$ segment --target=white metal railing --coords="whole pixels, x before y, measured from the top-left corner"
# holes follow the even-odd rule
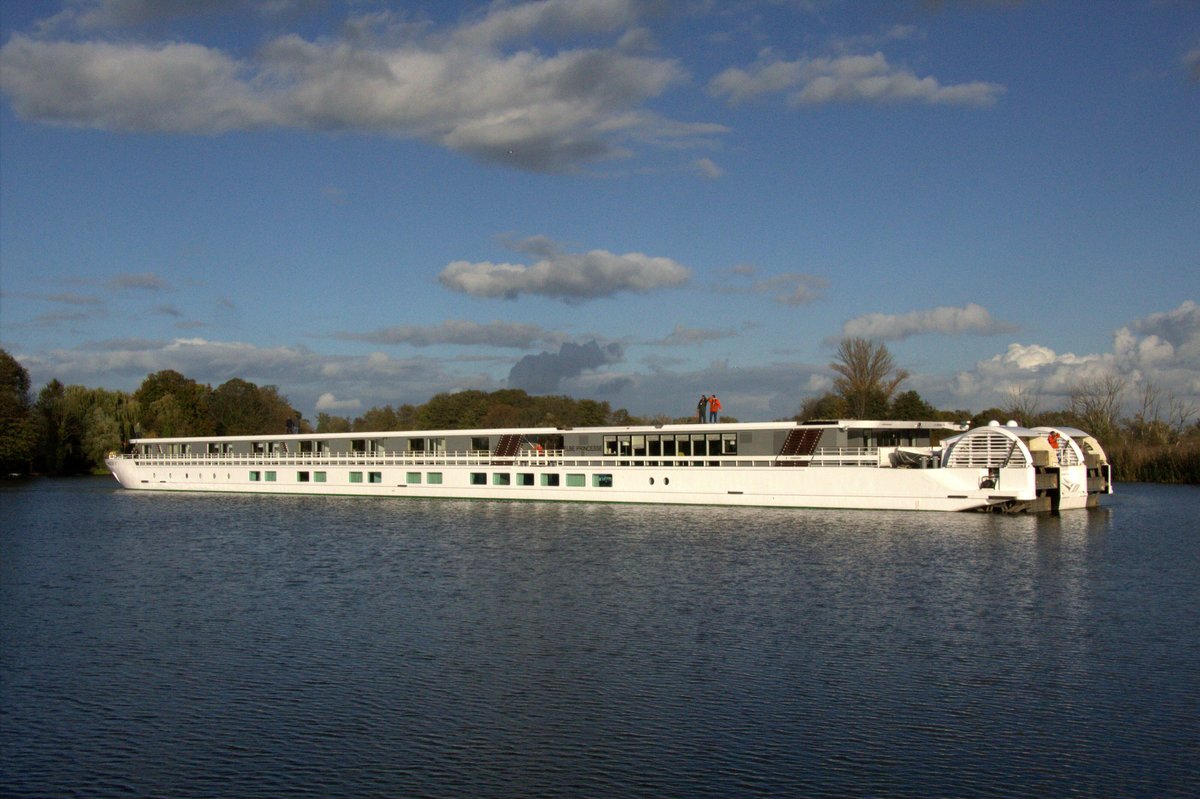
[[[819,448],[812,455],[698,455],[638,456],[569,452],[563,449],[547,450],[526,449],[509,456],[496,455],[487,450],[378,452],[168,453],[137,453],[114,456],[132,460],[141,465],[164,466],[423,466],[477,465],[560,466],[628,466],[679,467],[734,466],[742,467],[805,464],[816,467],[879,466],[879,448],[857,447]]]

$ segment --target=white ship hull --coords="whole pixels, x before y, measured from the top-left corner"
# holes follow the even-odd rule
[[[329,446],[329,436],[277,436],[283,449],[260,447],[248,452],[221,451],[252,438],[142,439],[138,453],[110,457],[108,467],[123,487],[134,490],[483,499],[931,511],[1000,510],[1055,511],[1097,505],[1099,494],[1111,491],[1105,466],[1103,482],[1084,464],[1038,469],[1032,455],[1015,459],[1009,451],[1003,463],[982,460],[978,465],[948,465],[947,450],[931,447],[902,447],[922,459],[920,468],[894,466],[897,447],[815,449],[798,455],[775,452],[776,444],[755,443],[799,429],[823,435],[867,424],[845,422],[802,428],[791,424],[676,426],[669,428],[609,428],[566,432],[566,448],[549,452],[528,443],[537,437],[563,439],[558,430],[445,432],[449,437],[474,435],[474,441],[521,440],[516,451],[298,452],[314,442]],[[689,435],[723,438],[734,454],[713,451],[695,455],[663,454],[662,439],[686,441]],[[413,439],[418,433],[362,434],[360,441],[372,436],[388,444]],[[604,448],[570,445],[589,436],[604,437]],[[648,436],[657,452],[618,449],[625,442],[643,446]],[[443,439],[421,432],[421,447]],[[1022,440],[1009,433],[1014,451]]]

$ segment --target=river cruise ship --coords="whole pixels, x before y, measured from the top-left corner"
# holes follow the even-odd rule
[[[1111,493],[1111,470],[1103,449],[1091,435],[1073,428],[1023,428],[1012,422],[976,428],[945,422],[835,420],[804,422],[686,424],[638,426],[371,432],[134,439],[125,454],[112,453],[106,463],[123,488],[135,490],[374,496],[948,511],[984,510],[1049,512],[1097,505],[1102,494]]]

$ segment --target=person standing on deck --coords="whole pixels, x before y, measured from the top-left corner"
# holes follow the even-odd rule
[[[709,422],[716,423],[718,419],[718,414],[722,407],[721,403],[717,396],[714,394],[709,396]]]
[[[708,397],[702,394],[697,405],[698,422],[703,424],[706,420],[706,413],[708,409],[709,402]]]

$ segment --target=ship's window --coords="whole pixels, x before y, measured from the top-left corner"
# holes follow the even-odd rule
[[[541,474],[541,485],[551,487],[560,485],[560,475],[556,473]]]
[[[665,457],[673,457],[677,454],[675,438],[671,437],[665,437],[662,442],[662,455]]]
[[[507,486],[511,484],[511,475],[507,473],[494,473],[492,476],[492,484],[498,486]]]
[[[363,483],[363,473],[360,471],[353,471],[349,473],[349,483]]]
[[[276,471],[266,471],[265,474],[265,481],[272,482],[276,481]]]
[[[445,438],[430,438],[427,445],[430,452],[445,452],[446,448],[446,443]]]
[[[567,474],[567,487],[584,487],[586,483],[584,474]]]
[[[351,439],[351,451],[354,453],[362,453],[366,451],[366,440],[362,439]]]
[[[255,482],[260,481],[261,477],[261,473],[258,471],[249,471],[249,481]]]
[[[650,457],[660,457],[662,454],[662,444],[661,439],[657,436],[649,437],[648,446],[648,450]]]
[[[382,476],[381,472],[368,472],[368,479],[370,483],[382,483]]]
[[[443,480],[442,473],[440,472],[428,472],[427,475],[427,482],[430,484],[442,484]]]
[[[518,473],[517,478],[517,484],[521,486],[533,486],[535,483],[534,478],[534,474],[530,473]]]
[[[413,452],[421,452],[425,451],[425,442],[423,438],[410,438],[408,441],[408,451]]]
[[[330,452],[330,445],[328,441],[317,441],[317,453],[326,453]]]
[[[471,485],[486,485],[487,481],[487,477],[486,473],[471,473],[470,480]]]
[[[305,483],[310,481],[310,472],[304,471],[298,471],[297,474],[297,481],[300,482]]]
[[[619,457],[630,457],[632,452],[632,444],[630,436],[622,436],[618,438],[619,452]]]
[[[420,472],[406,472],[406,484],[420,484],[422,481],[422,476]]]
[[[593,487],[599,487],[608,488],[612,487],[612,474],[592,474],[592,483]]]
[[[254,442],[252,446],[254,454],[261,455],[265,453],[265,445],[261,442]]]
[[[616,436],[604,436],[604,456],[617,456],[617,440]]]
[[[322,471],[317,471],[313,473],[314,482],[325,483],[327,476],[326,472]]]
[[[633,457],[646,457],[646,437],[642,435],[636,435],[632,437],[633,453]]]
[[[691,447],[690,440],[687,435],[682,435],[677,440],[677,454],[680,456],[691,456]],[[665,453],[669,455],[670,453]]]
[[[727,455],[737,455],[737,437],[735,433],[724,434],[722,441],[722,454]]]
[[[303,440],[299,442],[299,451],[302,453],[313,453],[313,446],[314,442],[307,440]]]
[[[471,449],[475,451],[489,451],[490,447],[488,437],[472,437]]]

